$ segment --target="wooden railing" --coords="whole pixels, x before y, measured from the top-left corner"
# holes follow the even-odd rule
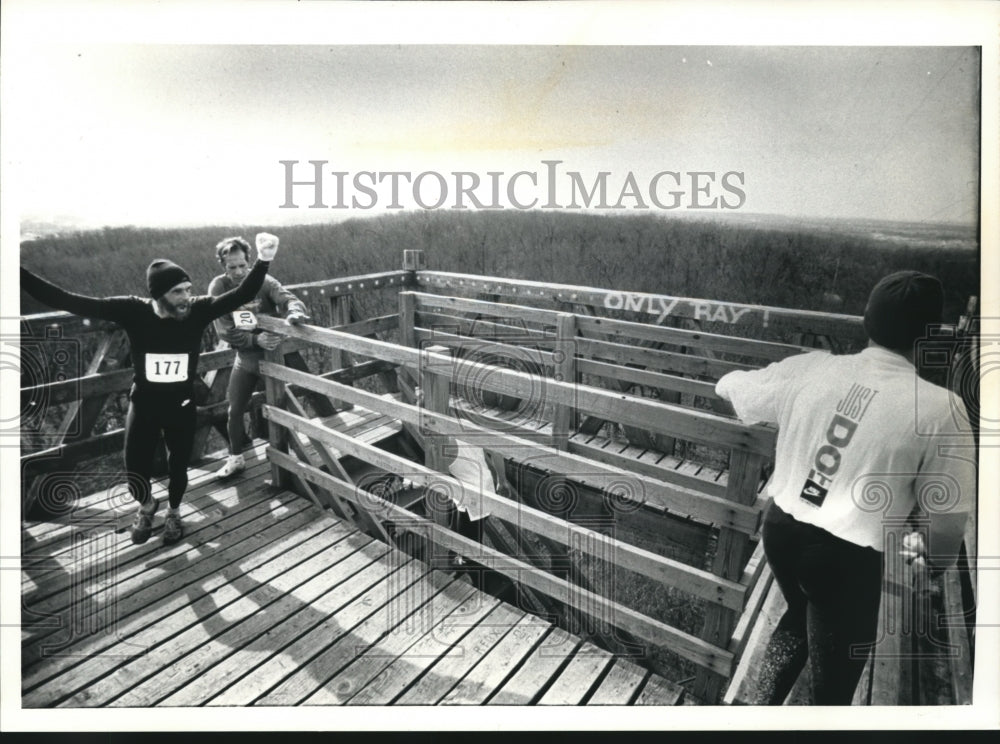
[[[902,525],[889,536],[876,642],[855,694],[854,703],[872,705],[970,705],[973,701],[973,662],[975,654],[976,600],[975,542],[976,520],[971,518],[956,566],[932,575],[924,568],[909,563],[898,554],[903,535],[913,529],[913,525]]]
[[[829,338],[835,347],[864,344],[865,338],[861,318],[857,316],[646,293],[546,283],[434,271],[420,270],[415,274],[416,290],[462,296],[488,296],[513,299],[519,304],[535,305],[547,303],[560,309],[585,308],[587,313],[606,315],[610,312],[631,312],[661,327],[669,320],[702,324],[731,329],[742,334],[749,331],[765,339],[774,339],[786,335]]]
[[[732,670],[752,619],[743,613],[757,609],[757,581],[764,573],[759,554],[750,561],[760,520],[759,491],[762,467],[774,451],[774,430],[748,425],[690,403],[668,403],[580,382],[580,366],[603,354],[609,358],[601,372],[612,379],[636,359],[608,352],[606,347],[577,343],[576,315],[402,292],[400,296],[400,338],[414,346],[382,342],[332,330],[309,327],[287,328],[264,318],[262,327],[294,338],[395,365],[405,398],[397,401],[301,373],[278,364],[264,363],[261,370],[273,383],[265,416],[287,432],[268,452],[277,467],[323,493],[331,509],[345,501],[368,522],[404,522],[440,549],[454,551],[477,563],[654,646],[666,648],[695,663],[699,670],[692,689],[699,698],[717,700]],[[487,547],[415,514],[287,453],[295,432],[306,435],[312,444],[333,453],[347,454],[386,471],[399,473],[425,489],[438,489],[485,506],[492,519],[583,552],[682,591],[705,604],[703,628],[696,636],[547,572],[518,553]],[[615,495],[628,510],[645,509],[698,521],[716,530],[716,547],[710,569],[674,561],[513,499],[484,491],[445,474],[432,452],[458,439],[467,440],[508,462],[528,462],[586,487]],[[707,483],[685,473],[629,467],[625,459],[591,458],[570,443],[571,422],[595,418],[729,451],[726,483]],[[419,439],[427,454],[424,466],[346,437],[287,409],[284,385],[305,389],[398,419]],[[429,329],[419,323],[429,317],[424,309],[443,306],[455,313],[479,312],[504,322],[473,320],[479,329],[493,332],[515,320],[531,320],[537,327],[513,345],[440,330],[449,323],[459,332],[470,318],[452,315]],[[515,423],[467,416],[469,402],[452,393],[471,390],[473,381],[477,392],[488,391],[523,401],[535,399],[539,404],[533,416]],[[699,333],[696,342],[708,348],[773,359],[800,350],[796,347]],[[687,379],[680,374],[717,375],[747,364],[689,357],[694,366],[675,365],[677,355],[650,355],[640,361],[669,367],[680,385]],[[628,330],[649,336],[651,329],[608,319],[608,331],[624,339]],[[503,365],[503,359],[526,358],[536,366],[529,372]],[[697,395],[710,397],[709,384],[702,382]],[[526,343],[542,339],[547,349],[529,348]],[[672,343],[680,338],[669,329],[662,329]],[[487,355],[493,363],[476,360]]]
[[[418,341],[432,342],[463,350],[482,346],[481,338],[492,341],[490,353],[508,357],[513,361],[524,360],[526,347],[534,352],[530,359],[536,365],[552,366],[556,349],[573,348],[575,373],[611,382],[624,383],[703,398],[718,406],[721,400],[714,392],[714,382],[729,371],[754,368],[808,350],[800,346],[592,316],[583,314],[413,292]]]

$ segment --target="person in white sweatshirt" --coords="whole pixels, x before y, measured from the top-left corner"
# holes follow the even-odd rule
[[[788,606],[770,641],[759,681],[760,704],[782,704],[808,659],[810,666],[814,705],[849,704],[876,635],[886,531],[897,528],[918,506],[930,521],[929,543],[921,560],[937,571],[955,562],[969,516],[976,506],[976,446],[964,405],[957,394],[919,378],[914,366],[915,343],[926,335],[929,326],[941,322],[943,291],[938,279],[912,270],[884,276],[871,291],[863,321],[870,345],[859,353],[842,356],[817,351],[792,357],[759,370],[730,372],[717,382],[717,393],[731,402],[740,420],[778,425],[774,473],[766,488],[771,500],[762,529],[765,554]]]

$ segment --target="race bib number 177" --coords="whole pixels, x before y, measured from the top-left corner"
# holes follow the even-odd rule
[[[152,353],[147,353],[145,357],[145,370],[147,380],[151,382],[164,383],[182,382],[188,380],[188,355],[183,353],[172,354]]]

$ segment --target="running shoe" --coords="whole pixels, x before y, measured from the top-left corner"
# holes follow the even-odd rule
[[[217,479],[227,479],[241,472],[245,469],[245,460],[242,454],[228,456],[226,462],[217,474]]]
[[[163,535],[163,541],[167,544],[171,544],[180,540],[183,535],[184,530],[179,511],[168,509],[165,519]]]
[[[137,511],[131,529],[131,537],[133,544],[143,544],[148,540],[152,532],[153,518],[159,506],[159,502],[154,499],[154,505],[152,511],[146,512],[140,507]]]

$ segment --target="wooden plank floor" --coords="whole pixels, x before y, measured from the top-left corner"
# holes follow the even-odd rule
[[[568,452],[636,473],[675,483],[714,496],[725,497],[729,472],[692,460],[687,460],[655,450],[632,445],[626,441],[613,439],[597,434],[588,434],[571,431],[568,440]],[[544,441],[551,437],[551,423],[530,416],[533,411],[525,413],[471,403],[461,398],[454,397],[450,400],[452,408],[471,422],[525,438]]]
[[[162,544],[162,506],[150,541],[132,546],[128,532],[134,508],[118,489],[89,494],[57,521],[24,524],[22,571],[22,703],[24,707],[461,704],[672,705],[683,702],[683,688],[478,590],[360,532],[298,496],[271,488],[263,443],[257,443],[241,476],[222,483],[213,477],[224,456],[193,470],[183,506],[186,535],[173,547]],[[164,483],[157,482],[153,494],[165,499]]]

